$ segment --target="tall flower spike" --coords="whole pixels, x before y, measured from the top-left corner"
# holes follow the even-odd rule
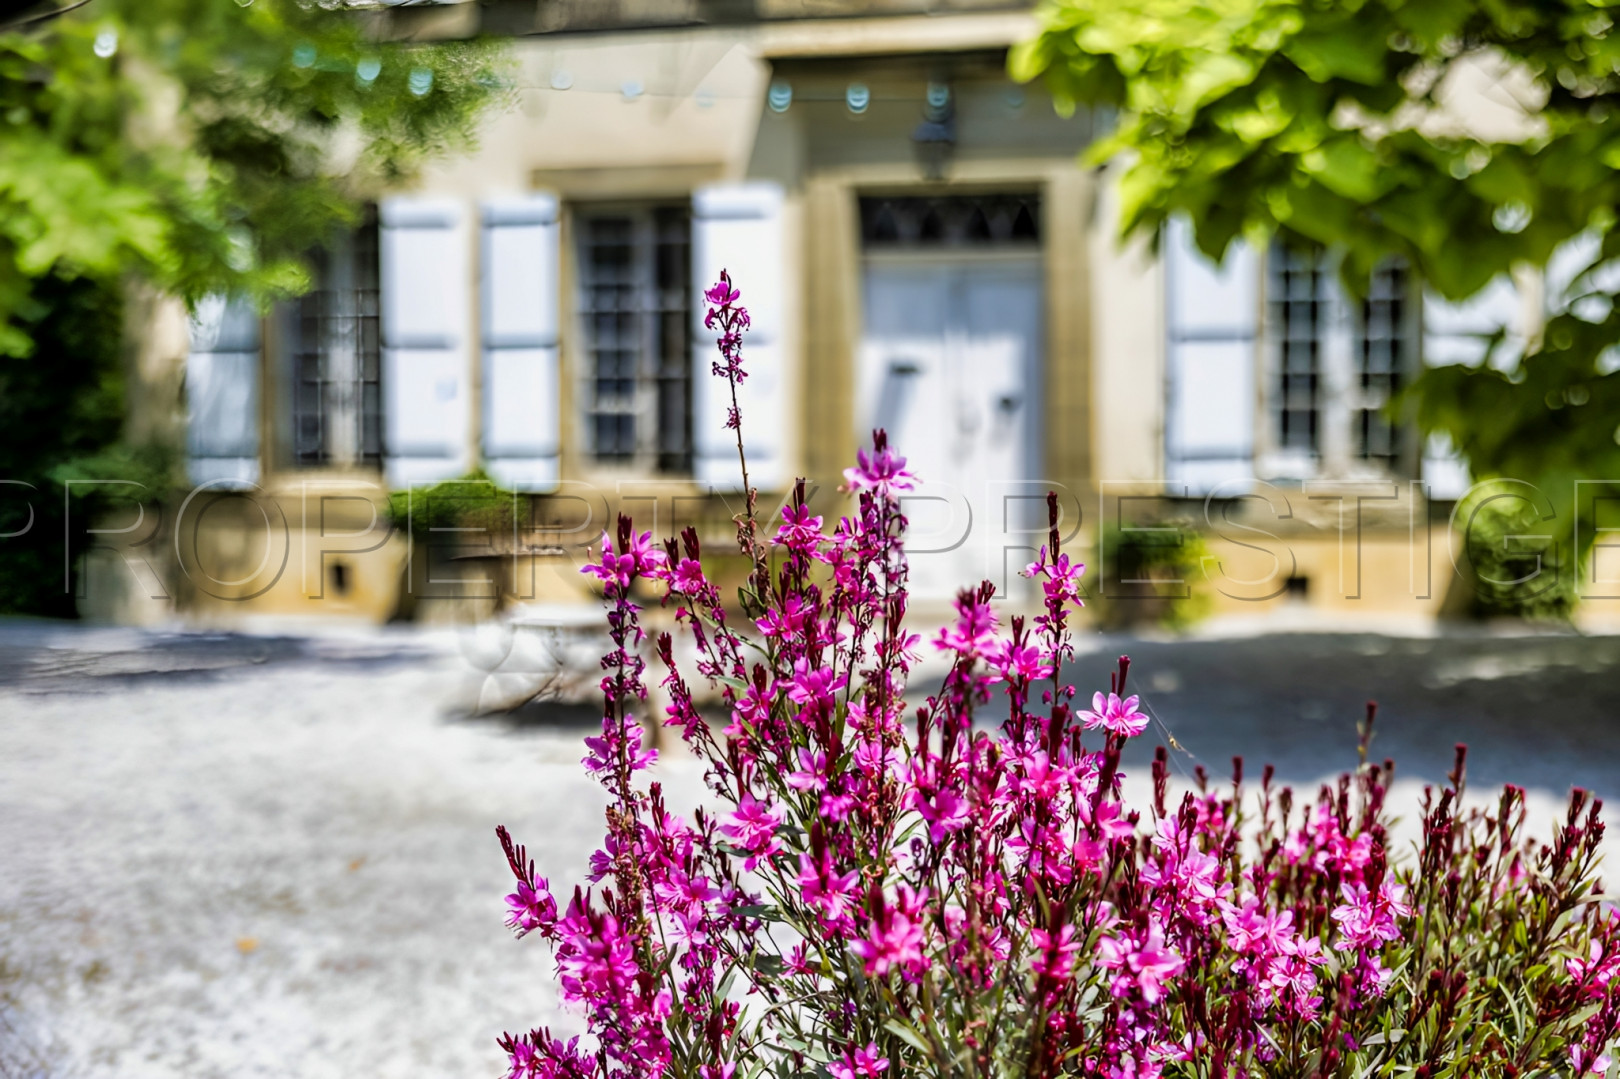
[[[720,331],[716,343],[721,358],[712,364],[712,375],[726,379],[731,399],[724,427],[734,431],[745,499],[745,512],[737,520],[739,550],[754,563],[753,579],[756,595],[764,595],[769,587],[764,547],[758,540],[756,517],[757,492],[750,482],[741,427],[741,415],[736,388],[748,378],[742,359],[742,332],[751,327],[749,311],[739,303],[741,292],[734,285],[728,272],[722,268],[719,280],[703,292],[708,306],[705,318],[705,328]]]

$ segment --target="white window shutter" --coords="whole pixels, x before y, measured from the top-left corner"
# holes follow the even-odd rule
[[[556,199],[547,193],[492,201],[484,204],[482,257],[483,451],[485,467],[499,484],[511,490],[534,491],[554,490],[559,480],[559,440],[558,277],[559,231]]]
[[[381,203],[381,283],[386,472],[389,484],[400,487],[456,478],[469,470],[468,451],[469,402],[467,237],[462,204],[453,200],[396,196]]]
[[[783,230],[783,190],[775,183],[752,182],[706,186],[693,195],[693,272],[695,289],[702,290],[717,280],[722,269],[728,270],[751,317],[752,329],[744,335],[743,356],[748,376],[738,395],[751,483],[763,490],[782,490],[792,479],[787,474],[785,434],[789,388],[784,367],[786,249]],[[695,477],[700,484],[720,490],[741,489],[734,432],[724,426],[731,400],[727,382],[711,374],[716,334],[702,325],[706,308],[699,294],[696,298],[693,379]]]
[[[1236,494],[1239,484],[1253,479],[1257,353],[1259,262],[1250,246],[1234,243],[1219,267],[1195,248],[1190,227],[1179,218],[1168,224],[1162,245],[1166,279],[1166,317],[1167,321],[1165,459],[1166,480],[1171,493],[1205,494],[1217,488]]]
[[[1524,300],[1510,277],[1504,273],[1465,301],[1453,302],[1426,290],[1422,310],[1422,353],[1425,366],[1460,364],[1479,365],[1485,361],[1490,336],[1504,329],[1507,334],[1506,355],[1516,355],[1525,342]],[[1445,437],[1432,437],[1425,446],[1421,472],[1430,499],[1456,499],[1465,494],[1470,484],[1466,463]]]
[[[193,483],[255,484],[259,477],[259,427],[260,315],[249,300],[212,296],[201,301],[191,322],[191,339],[185,378],[188,419],[188,471]]]

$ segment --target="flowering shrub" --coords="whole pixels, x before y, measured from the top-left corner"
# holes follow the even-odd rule
[[[1128,659],[1088,703],[1064,679],[1082,568],[1059,550],[1055,499],[1050,541],[1026,572],[1042,585],[1041,613],[1000,626],[988,582],[959,594],[955,619],[927,642],[907,629],[907,575],[899,497],[915,480],[880,431],[845,476],[859,509],[827,532],[797,487],[766,550],[751,498],[738,520],[739,546],[755,567],[741,595],[746,634],[705,575],[695,532],[659,543],[623,518],[588,571],[602,582],[613,649],[603,660],[604,722],[583,764],[609,791],[605,837],[584,885],[557,894],[504,829],[498,831],[516,881],[508,924],[552,943],[562,999],[583,1012],[586,1034],[564,1040],[545,1029],[503,1038],[512,1079],[971,1076],[1522,1076],[1603,1073],[1620,1020],[1620,920],[1598,901],[1593,872],[1603,831],[1597,802],[1577,791],[1548,844],[1526,839],[1523,792],[1509,786],[1490,809],[1464,809],[1464,753],[1445,788],[1426,795],[1415,859],[1392,862],[1385,800],[1393,765],[1368,762],[1369,710],[1358,768],[1306,800],[1275,784],[1270,769],[1248,794],[1238,760],[1230,787],[1199,781],[1174,799],[1161,746],[1146,805],[1126,804],[1119,754],[1149,723],[1127,690]],[[655,676],[669,699],[664,718],[702,763],[712,806],[683,819],[668,808],[637,718]],[[663,670],[648,674],[636,590],[652,586],[695,646],[695,672],[679,669],[669,633],[650,642]],[[723,356],[715,371],[734,385],[743,378],[739,292],[726,277],[707,294]],[[923,700],[907,699],[908,677],[928,647],[950,662],[941,685]],[[694,706],[694,677],[719,690],[725,715],[712,725]]]

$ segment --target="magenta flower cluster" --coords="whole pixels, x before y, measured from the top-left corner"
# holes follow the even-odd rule
[[[713,376],[727,379],[734,388],[745,381],[747,374],[742,364],[742,333],[751,326],[749,312],[739,303],[740,291],[735,288],[727,272],[722,270],[720,280],[705,291],[704,297],[709,306],[705,319],[705,328],[719,331],[717,342],[720,359],[712,363]],[[737,430],[740,426],[740,414],[733,394],[733,402],[729,408],[725,428]]]
[[[1239,760],[1229,787],[1204,775],[1175,796],[1164,747],[1158,748],[1144,805],[1126,802],[1120,753],[1151,721],[1127,689],[1128,659],[1084,708],[1067,676],[1084,567],[1061,551],[1055,498],[1048,541],[1025,574],[1040,585],[1039,612],[1003,619],[988,581],[960,593],[949,623],[925,639],[910,629],[901,495],[916,481],[880,430],[845,476],[854,510],[829,528],[797,485],[735,611],[706,572],[695,531],[659,543],[624,517],[588,568],[604,594],[612,648],[602,661],[603,724],[583,763],[609,792],[605,834],[585,883],[559,895],[502,828],[499,834],[516,881],[507,924],[552,944],[560,996],[578,1012],[582,1033],[564,1039],[543,1028],[502,1039],[513,1079],[973,1076],[1088,1077],[1530,1076],[1604,1073],[1620,1019],[1620,922],[1599,899],[1593,872],[1603,831],[1597,804],[1578,791],[1550,843],[1525,838],[1523,793],[1511,787],[1490,807],[1465,808],[1462,752],[1448,784],[1426,796],[1414,859],[1393,862],[1386,800],[1393,764],[1367,762],[1370,708],[1358,767],[1305,800],[1265,775],[1246,793]],[[710,806],[683,818],[666,805],[644,719],[675,730],[704,767]],[[725,276],[707,294],[723,360],[715,372],[736,384],[746,312]],[[690,672],[677,663],[674,635],[643,630],[642,603],[664,604],[697,658]],[[933,692],[914,693],[909,679],[930,651],[946,670]],[[652,678],[668,704],[646,717]]]

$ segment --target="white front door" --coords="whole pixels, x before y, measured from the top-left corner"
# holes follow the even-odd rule
[[[903,505],[910,522],[911,592],[920,600],[943,600],[988,578],[1005,594],[1021,594],[1016,571],[1028,562],[1044,516],[1038,472],[1042,278],[1038,255],[935,258],[871,255],[864,266],[864,329],[858,364],[857,418],[863,442],[880,426],[923,483]]]

